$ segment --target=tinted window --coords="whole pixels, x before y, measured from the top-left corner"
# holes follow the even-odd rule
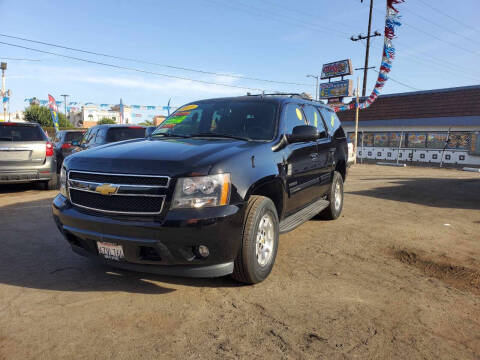
[[[387,147],[389,142],[388,135],[387,133],[376,133],[374,137],[374,146],[377,147]]]
[[[20,125],[12,125],[0,124],[0,141],[46,141],[46,136],[43,132],[40,127],[36,126]]]
[[[315,107],[308,105],[303,109],[306,116],[309,124],[316,127],[320,131],[318,132],[325,131],[325,127],[323,123],[322,119],[319,113]]]
[[[116,142],[131,139],[137,138],[141,138],[145,137],[145,128],[141,127],[137,127],[131,126],[133,127],[114,127],[108,128],[106,138],[106,142]]]
[[[291,103],[285,106],[283,111],[284,133],[287,134],[291,134],[294,127],[301,125],[305,125],[306,123],[304,114],[301,108],[295,104]]]
[[[81,132],[68,132],[65,134],[64,141],[66,142],[79,141],[82,139],[83,135],[83,133]]]
[[[321,107],[320,109],[319,107],[320,113],[321,113],[327,127],[329,135],[333,135],[335,129],[339,126],[339,122],[338,118],[335,113],[335,112],[325,108]]]
[[[233,136],[245,137],[255,140],[269,140],[273,138],[275,130],[275,118],[276,104],[268,102],[246,101],[214,101],[187,105],[179,109],[165,120],[157,129],[153,135],[165,133],[184,135],[193,135],[201,133],[212,134],[221,134]]]

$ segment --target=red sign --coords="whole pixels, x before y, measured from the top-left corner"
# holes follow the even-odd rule
[[[342,76],[351,75],[353,74],[352,67],[350,58],[345,60],[339,61],[331,63],[325,64],[322,67],[321,79],[325,79],[330,78]]]

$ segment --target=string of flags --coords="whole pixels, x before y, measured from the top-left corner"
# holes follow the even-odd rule
[[[91,102],[81,103],[83,102],[68,102],[67,105],[69,107],[75,107],[75,108],[83,106],[96,106],[100,108],[109,108],[119,105],[117,104],[108,104],[104,103],[98,104]],[[158,110],[168,110],[168,108],[173,109],[169,106],[159,106],[147,105],[149,106],[141,105],[129,105],[129,107],[133,109],[145,111]],[[49,100],[41,99],[35,99],[41,105],[45,105],[49,104]],[[25,98],[24,101],[30,103],[35,98]],[[57,106],[63,104],[63,101],[56,101]]]
[[[385,25],[384,45],[381,64],[379,74],[374,88],[367,100],[359,104],[358,105],[359,109],[366,109],[376,100],[385,84],[388,79],[388,74],[391,70],[393,61],[395,57],[395,48],[393,45],[393,40],[396,36],[395,29],[401,25],[399,11],[393,6],[404,2],[404,0],[387,0],[387,7]],[[337,112],[355,109],[356,104],[352,102],[353,103],[333,108]]]

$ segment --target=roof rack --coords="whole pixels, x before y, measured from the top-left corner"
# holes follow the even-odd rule
[[[314,101],[314,99],[309,94],[304,92],[305,93],[266,93],[256,94],[252,94],[248,92],[247,95],[248,96],[288,96],[292,98],[301,98],[299,99]]]

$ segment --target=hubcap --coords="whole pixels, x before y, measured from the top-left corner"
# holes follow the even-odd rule
[[[341,186],[339,182],[336,182],[335,187],[334,196],[335,194],[335,210],[339,210],[341,205],[342,199],[342,197]]]
[[[258,264],[263,267],[269,264],[272,258],[274,245],[274,230],[273,221],[271,215],[265,214],[261,219],[258,226],[256,238],[256,256]]]

